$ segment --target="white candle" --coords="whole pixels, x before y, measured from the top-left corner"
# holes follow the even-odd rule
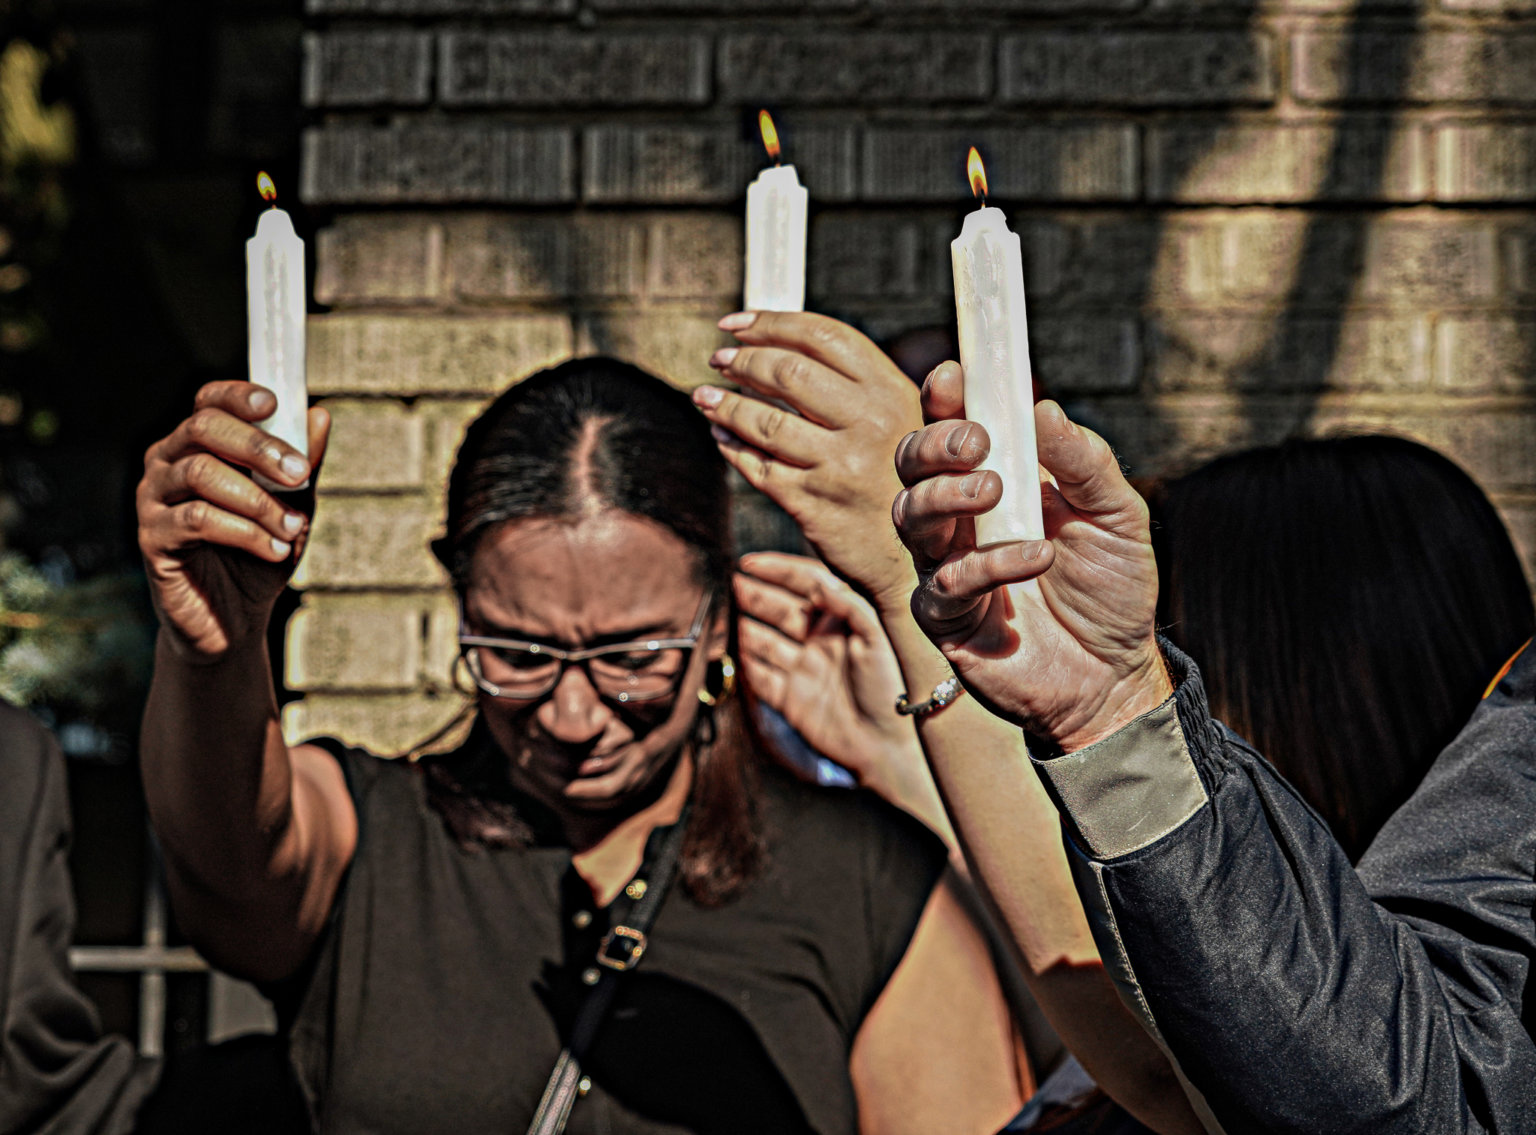
[[[1021,248],[1018,235],[1009,230],[1002,210],[984,206],[966,216],[961,233],[951,246],[966,416],[984,426],[991,440],[991,453],[983,468],[998,472],[1004,483],[1003,495],[997,507],[975,519],[978,546],[1009,540],[1036,540],[1044,538],[1033,411],[1032,371],[1029,356]],[[978,154],[971,149],[972,184],[984,201],[986,188]]]
[[[744,310],[803,311],[804,307],[808,190],[800,184],[794,165],[778,164],[779,142],[769,113],[760,111],[759,122],[765,144],[776,165],[764,169],[748,187],[747,203]]]
[[[271,389],[278,401],[274,414],[256,424],[308,457],[305,317],[305,243],[297,236],[288,213],[274,206],[261,214],[254,236],[247,242],[248,356],[250,381]],[[257,181],[265,199],[274,201],[276,193],[270,178],[263,173]],[[257,475],[257,481],[267,488],[286,488]]]

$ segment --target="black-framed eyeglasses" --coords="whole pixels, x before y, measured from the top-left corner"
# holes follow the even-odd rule
[[[706,590],[688,632],[682,637],[648,639],[571,651],[530,641],[466,633],[461,605],[459,641],[461,655],[478,689],[493,697],[514,700],[534,700],[546,696],[558,686],[567,665],[580,665],[600,698],[622,704],[655,701],[675,694],[701,635],[710,607],[713,592]]]

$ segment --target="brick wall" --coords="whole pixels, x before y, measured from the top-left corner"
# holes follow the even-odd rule
[[[808,0],[308,0],[303,197],[332,218],[317,239],[311,382],[338,415],[315,544],[302,569],[303,606],[290,627],[290,683],[308,695],[288,711],[294,732],[336,731],[387,750],[405,746],[451,710],[452,612],[425,544],[439,524],[440,488],[464,421],[501,384],[574,350],[618,352],[687,386],[704,379],[715,318],[739,302],[742,190],[762,161],[751,117],[769,105],[813,199],[809,303],[882,335],[952,318],[947,247],[969,202],[961,166],[968,145],[982,146],[995,196],[1024,238],[1037,368],[1049,387],[1102,427],[1137,471],[1163,470],[1224,447],[1354,424],[1403,431],[1451,452],[1496,497],[1528,559],[1536,552],[1536,211],[1536,3],[1523,0]]]

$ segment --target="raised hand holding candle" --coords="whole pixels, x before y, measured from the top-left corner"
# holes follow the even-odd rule
[[[275,206],[276,190],[271,178],[262,172],[257,179],[262,198],[274,204],[260,216],[254,236],[247,242],[248,356],[250,381],[271,389],[278,401],[274,414],[256,424],[308,457],[305,313],[305,249],[287,213]],[[281,488],[257,474],[257,481],[267,488]]]
[[[991,453],[984,467],[999,473],[1005,486],[998,506],[975,519],[978,546],[1009,540],[1036,540],[1044,538],[1033,411],[1033,384],[1029,353],[1020,238],[1008,228],[1002,210],[985,205],[987,190],[984,167],[974,146],[969,153],[968,171],[974,193],[983,206],[966,216],[960,236],[951,243],[961,365],[963,369],[966,416],[984,426],[991,440]]]
[[[765,146],[775,165],[764,169],[748,187],[747,202],[744,309],[763,310],[795,312],[804,310],[808,190],[799,183],[794,165],[781,165],[779,138],[769,113],[765,110],[759,112],[759,124]]]

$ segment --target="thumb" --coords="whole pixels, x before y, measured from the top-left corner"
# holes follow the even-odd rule
[[[1035,578],[1049,568],[1054,559],[1054,547],[1048,540],[1035,541],[1013,541],[975,549],[950,557],[913,593],[912,610],[922,628],[937,641],[962,641],[972,633],[984,618],[988,600],[997,588]]]
[[[1057,403],[1047,400],[1036,404],[1035,415],[1040,464],[1052,475],[1063,498],[1081,514],[1105,518],[1123,514],[1140,513],[1144,508],[1143,502],[1128,483],[1110,446],[1095,433],[1070,421]]]

